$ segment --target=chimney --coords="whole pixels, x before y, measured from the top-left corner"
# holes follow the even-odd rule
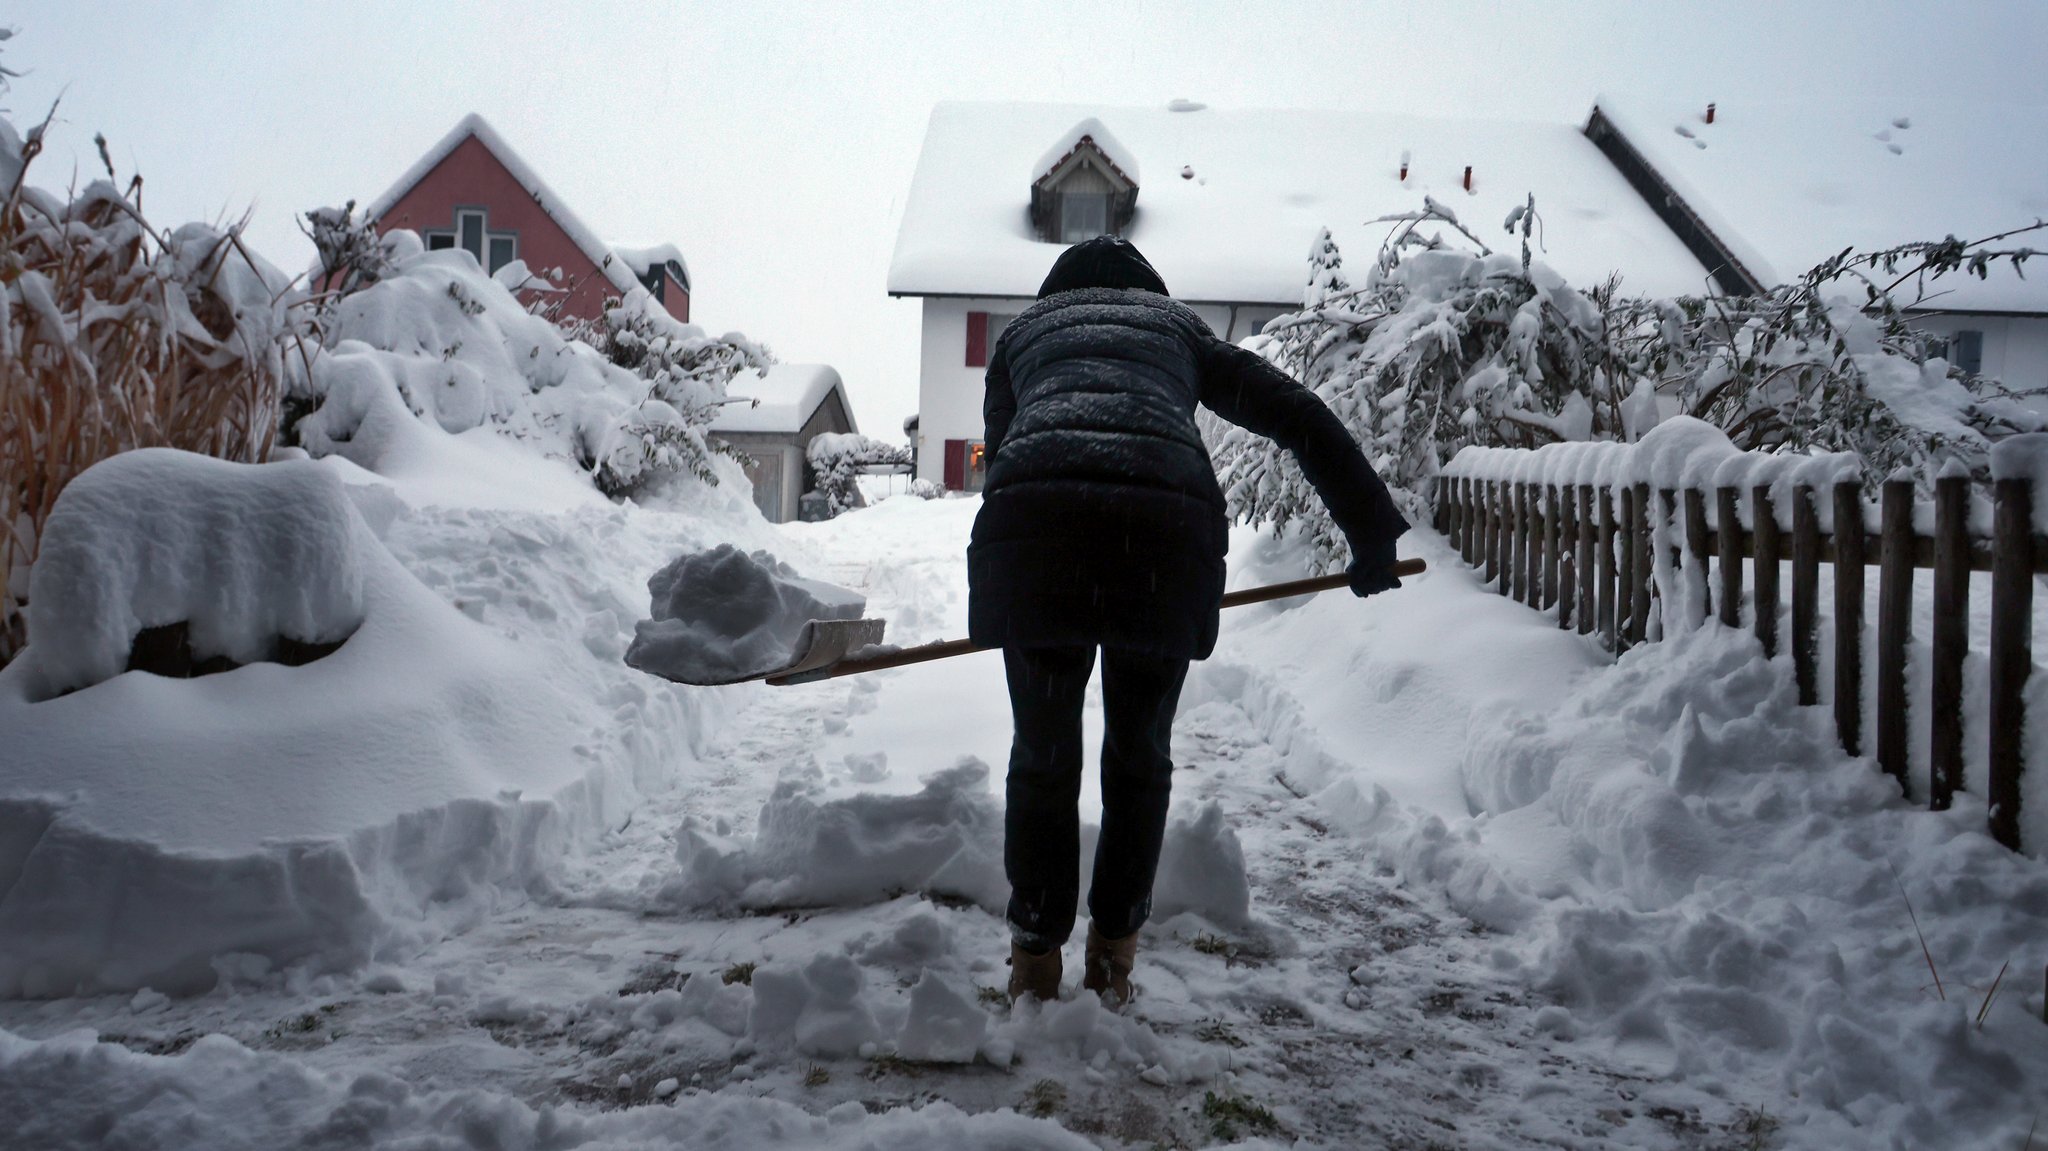
[[[1716,104],[1711,102],[1707,105],[1704,120],[1708,124],[1714,124],[1716,117]]]
[[[1468,192],[1473,191],[1473,166],[1467,165],[1464,169],[1462,184],[1464,189]]]
[[[1399,181],[1405,183],[1408,179],[1411,157],[1409,152],[1405,150],[1401,153],[1398,177]]]

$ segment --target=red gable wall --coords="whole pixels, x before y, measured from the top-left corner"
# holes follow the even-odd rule
[[[571,291],[561,314],[595,320],[601,313],[605,297],[618,295],[618,289],[480,140],[472,135],[461,143],[376,221],[379,232],[400,228],[421,231],[454,228],[456,207],[485,207],[488,231],[517,233],[517,254],[534,274]],[[563,274],[558,280],[551,272],[558,266]],[[682,308],[687,316],[687,294],[683,294]]]

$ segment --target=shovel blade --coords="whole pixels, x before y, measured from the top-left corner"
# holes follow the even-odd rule
[[[879,644],[884,634],[885,621],[877,619],[813,620],[806,623],[797,638],[790,661],[783,666],[752,674],[711,679],[685,679],[656,668],[642,666],[638,669],[673,682],[690,686],[719,686],[758,680],[788,681],[794,676],[797,683],[824,676],[814,674],[826,671],[854,651]]]

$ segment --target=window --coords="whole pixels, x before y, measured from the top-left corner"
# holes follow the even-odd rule
[[[981,312],[968,312],[967,320],[965,367],[986,367],[1003,330],[1018,317],[1013,314],[996,314]]]
[[[1952,362],[1963,371],[1974,375],[1982,372],[1983,332],[1976,330],[1959,330],[1950,337]]]
[[[1930,335],[1926,341],[1927,355],[1945,359],[1954,367],[1972,375],[1982,373],[1983,332],[1978,330],[1959,330],[1943,335]]]
[[[456,230],[458,246],[470,252],[481,266],[486,261],[485,239],[486,220],[484,211],[457,211],[456,216]]]
[[[945,441],[944,479],[947,490],[978,492],[983,489],[988,461],[985,445],[981,440],[952,439]]]
[[[421,233],[427,251],[439,251],[459,248],[469,252],[486,272],[492,274],[519,257],[518,233],[514,231],[489,229],[488,209],[476,208],[457,208],[454,213],[454,227],[426,230]]]
[[[1077,243],[1109,233],[1111,195],[1102,193],[1087,192],[1083,193],[1060,193],[1059,198],[1059,236],[1062,243]]]

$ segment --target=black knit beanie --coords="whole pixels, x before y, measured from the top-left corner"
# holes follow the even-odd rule
[[[1038,291],[1039,300],[1060,292],[1088,288],[1140,289],[1164,296],[1169,295],[1161,277],[1134,245],[1119,237],[1101,236],[1073,245],[1060,255]]]

